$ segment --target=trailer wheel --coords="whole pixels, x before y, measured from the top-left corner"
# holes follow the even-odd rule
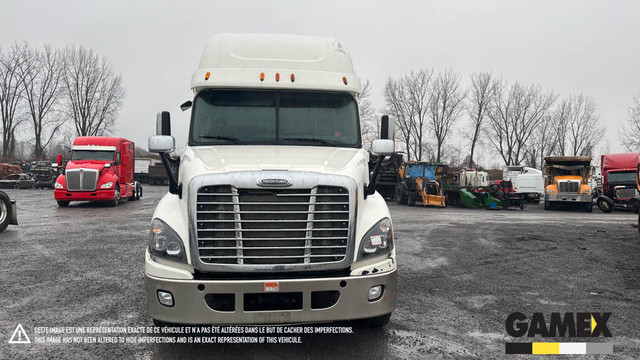
[[[132,196],[130,197],[129,198],[130,201],[135,201],[139,199],[139,192],[138,194],[139,188],[140,186],[138,182],[135,182],[132,192]]]
[[[389,322],[391,315],[391,313],[387,314],[376,317],[368,318],[359,320],[358,323],[366,327],[373,328],[380,328],[385,326]]]
[[[140,199],[142,197],[143,193],[143,188],[140,184],[137,191],[137,199]]]
[[[417,194],[415,190],[409,192],[407,203],[410,206],[415,206],[417,198]]]
[[[9,197],[4,192],[0,192],[0,232],[3,232],[9,224],[11,217],[10,213],[11,209],[11,202]]]
[[[614,208],[614,204],[610,201],[607,199],[603,197],[599,197],[597,200],[597,204],[600,209],[605,213],[609,213],[613,212]]]
[[[68,201],[57,201],[58,206],[61,207],[68,207],[70,202]]]
[[[400,186],[396,186],[395,193],[396,191],[395,197],[399,205],[403,205],[407,204],[407,195],[403,188]]]

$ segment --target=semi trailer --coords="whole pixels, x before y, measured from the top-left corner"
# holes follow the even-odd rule
[[[360,320],[372,326],[382,326],[388,322],[396,303],[397,264],[392,221],[384,198],[375,191],[375,180],[384,157],[394,154],[393,119],[383,117],[382,139],[373,140],[372,152],[380,156],[370,175],[368,167],[369,154],[363,150],[357,101],[361,88],[346,47],[338,39],[285,35],[220,34],[211,37],[202,54],[199,67],[191,78],[192,99],[181,105],[182,110],[191,110],[188,145],[176,153],[169,112],[160,112],[156,119],[156,135],[149,137],[149,150],[160,154],[169,178],[169,192],[160,200],[152,217],[145,257],[145,281],[147,314],[158,324],[281,324]]]
[[[71,158],[66,165],[64,173],[58,176],[54,185],[54,198],[60,207],[67,207],[71,201],[105,202],[112,206],[117,206],[122,199],[138,200],[143,192],[140,183],[134,181],[134,143],[124,138],[92,136],[78,137],[74,140],[71,151]],[[58,156],[58,166],[61,166],[61,156]]]

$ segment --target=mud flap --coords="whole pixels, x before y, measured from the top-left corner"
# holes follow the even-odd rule
[[[11,202],[9,214],[10,218],[9,223],[11,225],[18,225],[17,218],[17,206],[15,200],[12,200]]]

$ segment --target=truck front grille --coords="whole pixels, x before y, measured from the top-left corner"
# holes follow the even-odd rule
[[[310,189],[245,189],[227,185],[199,187],[197,194],[196,213],[196,223],[198,254],[201,261],[206,264],[273,265],[318,264],[336,263],[346,260],[349,235],[349,193],[347,189],[339,186],[317,186]]]
[[[74,191],[93,191],[96,189],[98,177],[98,170],[92,169],[71,169],[66,171],[66,184],[67,190]]]
[[[638,192],[637,189],[631,188],[627,188],[629,189],[620,189],[616,190],[616,197],[621,198],[633,198],[638,196]]]
[[[560,181],[558,184],[558,192],[561,193],[579,193],[580,191],[580,182],[578,181]]]

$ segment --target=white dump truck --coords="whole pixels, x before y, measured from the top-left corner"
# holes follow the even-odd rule
[[[397,264],[392,222],[384,199],[374,190],[376,174],[384,155],[370,174],[368,166],[369,155],[362,147],[357,98],[361,89],[349,53],[338,39],[283,35],[220,34],[212,37],[203,51],[199,67],[192,75],[193,99],[182,104],[181,109],[191,111],[188,145],[176,155],[168,111],[157,114],[157,134],[149,138],[149,150],[160,153],[169,176],[169,192],[160,201],[153,215],[145,260],[146,311],[156,324],[280,324],[360,320],[372,326],[383,326],[388,322],[396,303]],[[380,139],[373,141],[372,151],[380,155],[394,154],[393,120],[383,116]]]

